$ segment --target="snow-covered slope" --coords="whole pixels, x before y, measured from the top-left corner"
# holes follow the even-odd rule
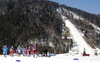
[[[89,46],[80,34],[80,33],[77,29],[70,21],[71,20],[69,20],[64,16],[60,13],[62,13],[61,9],[57,9],[57,11],[61,16],[63,20],[65,20],[66,27],[67,26],[70,30],[70,32],[72,36],[73,40],[77,45],[77,49],[78,49],[80,54],[83,53],[85,47],[85,49],[87,54],[94,54],[94,50]]]
[[[94,27],[94,29],[95,29],[100,31],[100,27],[98,27],[95,25],[91,23],[88,23]]]
[[[79,53],[83,53],[85,47],[86,53],[90,54],[94,54],[94,50],[89,46],[80,34],[80,33],[77,29],[69,20],[65,20],[66,26],[69,27],[70,31],[71,34],[74,41],[75,42],[77,43],[79,49]],[[63,18],[65,17],[63,16],[62,16]]]
[[[64,12],[65,13],[69,16],[74,17],[72,18],[77,19],[80,20],[78,19],[85,20],[83,18],[73,12],[68,10],[64,8],[62,8]]]

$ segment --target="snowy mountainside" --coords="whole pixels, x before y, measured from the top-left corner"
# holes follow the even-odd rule
[[[78,53],[81,54],[82,54],[85,48],[86,52],[86,53],[90,54],[94,54],[95,50],[92,48],[91,47],[86,41],[83,37],[78,30],[74,25],[74,24],[69,21],[71,20],[68,20],[68,18],[62,14],[62,9],[61,8],[57,9],[57,11],[61,16],[63,20],[64,20],[66,25],[70,30],[71,35],[73,40],[73,43],[74,41],[77,45],[78,46],[72,48],[75,49],[73,48],[77,49]],[[100,53],[100,52],[99,51],[99,53]]]
[[[94,54],[94,50],[89,46],[83,38],[75,27],[69,20],[65,20],[66,26],[70,28],[70,32],[72,35],[72,37],[75,43],[76,42],[77,43],[79,50],[80,55],[82,52],[83,54],[84,48],[86,49],[86,53],[90,54]]]
[[[69,16],[74,18],[75,19],[80,20],[78,19],[83,20],[85,19],[75,13],[64,8],[62,8],[62,11],[60,10],[61,13],[65,13]],[[90,22],[89,21],[90,26],[91,24],[93,28],[94,26],[94,30],[95,29],[100,31],[100,27],[99,27],[94,24]],[[60,9],[61,9],[61,8],[60,7]]]
[[[64,8],[62,8],[63,12],[67,14],[69,16],[75,18],[73,19],[77,19],[80,20],[78,19],[84,20],[84,19],[73,12],[68,10]]]
[[[100,25],[99,27],[96,23],[98,22],[99,25],[99,18],[97,18],[97,22],[95,19],[96,17],[95,15],[94,18],[95,16],[94,20],[93,18],[90,18],[90,16],[92,17],[94,16],[93,15],[89,14],[89,15],[85,15],[88,13],[82,14],[85,12],[79,11],[83,13],[78,14],[80,13],[76,11],[78,11],[78,9],[72,9],[72,10],[67,7],[67,8],[62,6],[61,8],[60,6],[61,11],[60,9],[60,14],[61,12],[63,16],[64,15],[66,17],[68,17],[64,19],[68,19],[72,22],[71,23],[75,24],[73,25],[76,26],[77,29],[82,33],[84,33],[84,36],[83,36],[88,43],[89,44],[90,44],[92,48],[96,48],[96,47],[100,48],[100,41],[99,43],[100,37]],[[91,22],[92,20],[93,22]],[[75,11],[74,12],[74,10],[75,10]],[[95,22],[94,22],[94,21],[95,21]]]
[[[100,27],[97,26],[92,23],[88,23],[94,27],[94,29],[95,29],[100,31]]]

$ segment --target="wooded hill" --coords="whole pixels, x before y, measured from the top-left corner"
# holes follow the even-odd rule
[[[16,47],[19,45],[29,45],[30,42],[28,41],[33,40],[33,41],[37,40],[41,42],[41,39],[45,40],[46,38],[46,42],[50,42],[49,38],[50,39],[53,39],[53,32],[56,36],[60,36],[61,35],[62,25],[62,21],[59,15],[56,11],[56,10],[59,6],[59,4],[54,2],[43,0],[16,0],[10,1],[12,0],[1,0],[0,3],[0,46],[2,46],[6,44],[9,48],[12,44],[15,48]]]

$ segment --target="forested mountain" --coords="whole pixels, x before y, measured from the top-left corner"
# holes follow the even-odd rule
[[[34,44],[36,42],[43,44],[45,43],[43,42],[48,42],[44,45],[47,46],[47,44],[51,42],[50,46],[51,45],[53,45],[53,48],[54,50],[55,48],[58,53],[61,52],[63,52],[63,50],[67,50],[68,48],[65,49],[65,47],[64,42],[69,41],[67,38],[70,34],[67,32],[68,35],[64,34],[65,38],[63,41],[62,37],[63,35],[62,36],[63,31],[62,30],[63,28],[67,30],[69,29],[65,28],[65,25],[60,15],[61,14],[58,14],[56,10],[59,8],[63,9],[62,10],[62,14],[68,18],[80,31],[81,29],[81,32],[85,31],[86,32],[85,37],[90,41],[87,43],[92,43],[96,45],[98,47],[100,43],[99,41],[100,39],[100,34],[97,32],[100,32],[97,28],[97,30],[94,28],[92,24],[99,27],[100,27],[100,15],[91,14],[81,10],[75,8],[69,7],[65,5],[60,5],[57,3],[47,0],[0,0],[0,51],[1,49],[2,50],[2,46],[6,44],[9,48],[12,44],[13,45],[15,49],[18,45],[21,45],[23,47],[31,45],[29,44]],[[39,44],[38,47],[39,50],[43,50],[40,48],[44,48],[44,46]],[[76,15],[79,16],[77,20],[77,17],[75,20]],[[53,49],[52,48],[49,47],[49,49]],[[71,42],[73,41],[71,40],[70,40]],[[72,46],[71,44],[70,46]],[[1,53],[3,51],[0,52]],[[52,43],[53,41],[53,44]]]
[[[38,41],[42,42],[42,39],[46,41],[47,42],[52,41],[49,39],[53,39],[54,37],[53,33],[54,34],[56,35],[54,36],[60,36],[61,34],[62,23],[61,19],[59,15],[56,11],[57,10],[55,9],[59,7],[59,4],[54,2],[43,0],[24,0],[26,1],[22,0],[1,0],[0,3],[0,44],[1,46],[6,44],[9,48],[12,44],[15,48],[16,47],[19,45],[29,45],[31,39],[32,40],[34,41],[32,42]],[[18,2],[15,2],[16,1]]]

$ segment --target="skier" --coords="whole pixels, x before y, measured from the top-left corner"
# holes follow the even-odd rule
[[[23,56],[25,56],[25,48],[23,48],[22,53],[23,51]]]
[[[27,56],[27,46],[24,50],[25,52],[25,56]]]
[[[28,47],[27,52],[28,56],[30,56],[31,52],[30,54],[31,48],[29,45],[29,49]]]
[[[34,58],[36,54],[36,50],[37,48],[35,44],[32,49],[33,51],[33,56]]]
[[[22,49],[20,46],[20,44],[17,48],[17,54],[19,57],[21,53],[21,49]]]
[[[12,56],[13,58],[14,50],[13,45],[12,47],[11,45],[10,52],[10,56]]]
[[[47,52],[48,52],[47,48],[44,48],[43,54],[44,52],[43,56],[47,56]]]
[[[8,46],[7,48],[6,44],[3,48],[3,51],[4,57],[7,57]]]

